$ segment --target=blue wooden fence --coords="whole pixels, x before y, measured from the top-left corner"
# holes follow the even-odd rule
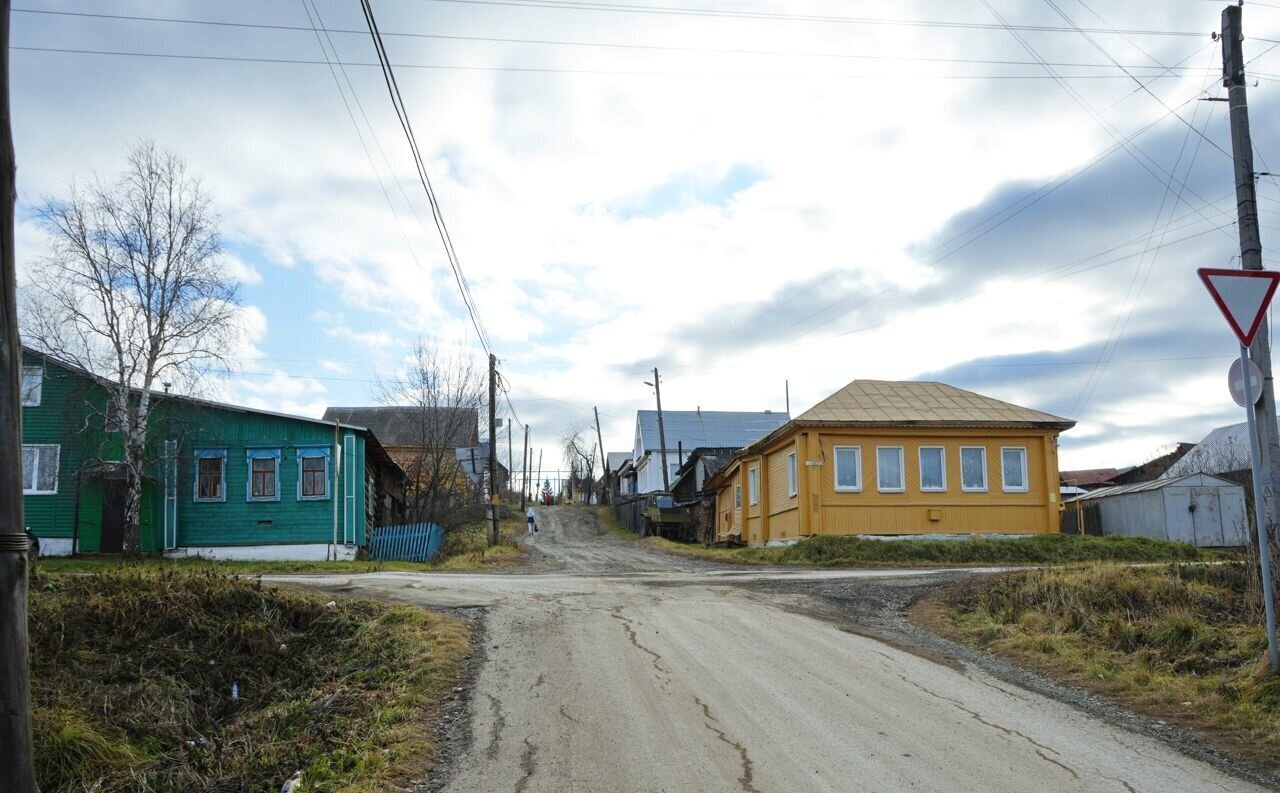
[[[391,526],[375,527],[372,531],[370,539],[370,554],[373,559],[388,561],[413,561],[424,562],[430,560],[442,547],[444,539],[444,531],[439,525],[428,523],[416,523]]]

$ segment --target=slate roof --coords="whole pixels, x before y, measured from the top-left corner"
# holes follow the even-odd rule
[[[956,426],[1036,426],[1070,429],[1076,422],[1043,412],[1005,402],[938,382],[855,380],[796,417],[798,423],[820,422],[889,425],[923,423],[938,423]]]
[[[610,472],[616,472],[620,470],[624,463],[630,460],[632,456],[632,452],[626,451],[624,452],[611,452],[607,453],[607,464]]]
[[[1251,452],[1246,422],[1215,428],[1205,438],[1170,467],[1160,478],[1173,478],[1200,472],[1214,474],[1242,471],[1251,469]]]
[[[437,408],[425,409],[414,406],[373,406],[369,407],[327,407],[323,416],[326,421],[339,420],[344,423],[352,423],[369,429],[377,436],[384,446],[397,447],[413,447],[422,445],[424,417],[451,435],[446,446],[459,448],[473,445],[478,442],[478,411],[473,408]]]
[[[680,448],[690,451],[698,447],[715,447],[742,448],[763,437],[789,421],[790,417],[786,412],[692,411],[663,410],[664,431],[667,451],[674,451]],[[638,436],[637,454],[661,450],[656,410],[638,410],[637,414]]]

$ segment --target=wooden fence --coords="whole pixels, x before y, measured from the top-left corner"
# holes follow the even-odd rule
[[[424,562],[430,560],[442,547],[444,540],[444,531],[440,526],[430,523],[416,523],[390,526],[374,527],[370,537],[370,556],[374,559],[385,561],[407,561]]]
[[[621,526],[630,532],[641,533],[647,522],[643,516],[648,502],[647,494],[626,497],[620,496],[615,498],[612,508]]]

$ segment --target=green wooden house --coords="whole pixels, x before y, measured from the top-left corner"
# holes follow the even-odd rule
[[[241,559],[297,559],[352,558],[367,542],[371,528],[402,520],[405,474],[368,429],[339,422],[300,417],[158,392],[153,398],[148,460],[142,501],[141,542],[144,552]],[[125,496],[120,434],[111,430],[105,381],[85,371],[32,350],[23,350],[23,483],[26,526],[39,538],[42,556],[121,551]]]

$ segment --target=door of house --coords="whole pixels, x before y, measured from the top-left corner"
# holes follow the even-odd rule
[[[123,531],[125,519],[125,510],[127,495],[127,483],[122,480],[107,479],[103,483],[103,508],[102,512],[100,553],[121,553],[123,549]]]

